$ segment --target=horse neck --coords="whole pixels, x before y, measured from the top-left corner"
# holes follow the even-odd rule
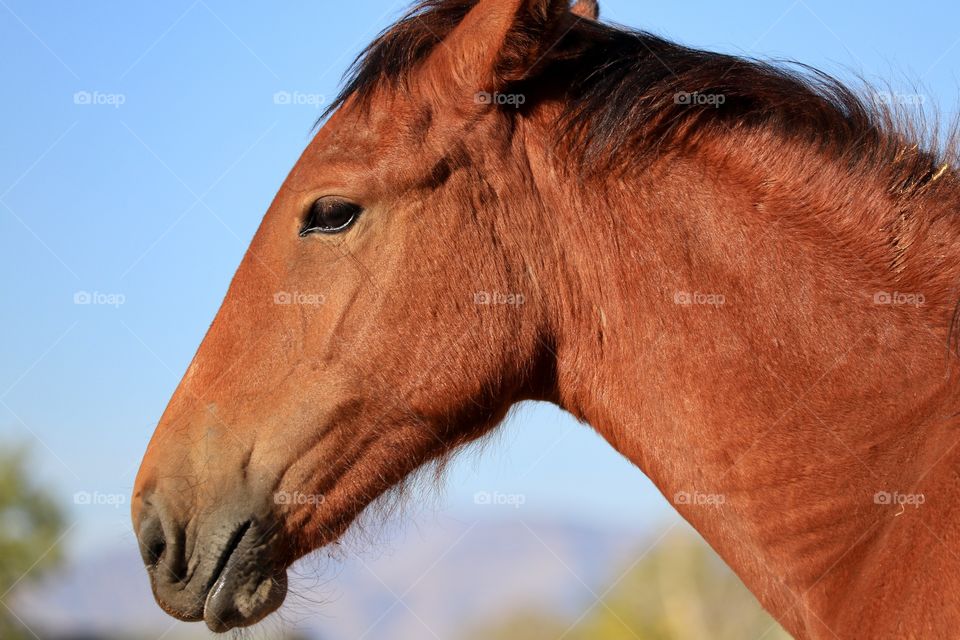
[[[570,186],[557,189],[560,237],[562,255],[556,298],[558,403],[597,429],[612,445],[641,468],[793,634],[807,638],[844,624],[835,608],[837,589],[888,596],[887,615],[921,603],[920,591],[907,588],[915,571],[938,571],[937,563],[954,561],[946,553],[919,555],[910,540],[959,534],[955,483],[958,399],[946,343],[955,283],[960,283],[960,259],[944,253],[942,238],[913,234],[910,251],[891,273],[884,222],[919,212],[886,210],[880,186],[822,159],[800,172],[780,148],[761,158],[757,140],[742,140],[652,165],[640,177],[598,187],[588,196]],[[937,241],[937,271],[923,279],[926,251]],[[897,577],[867,570],[896,560]],[[932,200],[910,204],[935,218]],[[735,158],[729,149],[751,149],[750,157]],[[956,208],[957,199],[936,206]]]

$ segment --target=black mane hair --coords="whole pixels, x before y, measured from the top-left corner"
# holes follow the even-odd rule
[[[709,130],[765,127],[791,139],[806,141],[864,168],[884,166],[890,173],[890,192],[908,195],[939,179],[955,162],[953,150],[942,150],[934,134],[927,134],[889,100],[890,92],[864,97],[827,74],[799,63],[774,63],[685,47],[651,34],[575,17],[571,28],[560,35],[532,76],[522,79],[514,89],[527,95],[527,105],[548,94],[564,104],[557,143],[567,142],[585,167],[628,166]],[[321,117],[321,121],[352,97],[363,105],[381,85],[404,89],[408,77],[476,4],[478,0],[421,0],[399,21],[379,35],[352,63],[343,89]]]

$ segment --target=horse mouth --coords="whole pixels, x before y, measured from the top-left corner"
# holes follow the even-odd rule
[[[225,545],[206,586],[206,595],[203,606],[203,621],[212,632],[221,633],[237,628],[255,624],[277,609],[284,601],[287,590],[287,573],[273,561],[269,553],[268,536],[252,521],[247,521],[238,526]]]

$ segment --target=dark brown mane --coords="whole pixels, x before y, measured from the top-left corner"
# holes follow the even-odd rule
[[[878,100],[865,98],[827,74],[799,63],[774,63],[683,47],[648,33],[575,18],[569,30],[559,34],[546,59],[512,90],[525,94],[527,109],[541,99],[557,98],[564,106],[558,141],[576,152],[582,168],[633,167],[648,157],[718,128],[762,127],[795,140],[806,141],[861,168],[887,166],[892,193],[908,193],[943,175],[946,166],[953,163],[953,153],[937,151],[938,141],[903,116],[902,110]],[[369,45],[351,65],[344,88],[324,114],[325,118],[352,96],[364,103],[379,85],[403,88],[409,75],[476,4],[476,0],[423,0]],[[722,96],[723,105],[691,105],[678,96]]]

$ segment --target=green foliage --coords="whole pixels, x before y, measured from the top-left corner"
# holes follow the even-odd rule
[[[768,640],[785,640],[790,638],[762,608],[742,583],[703,541],[689,534],[678,534],[662,541],[633,566],[624,567],[612,577],[611,583],[596,592],[603,598],[580,618],[565,619],[553,614],[533,611],[520,611],[501,622],[466,636],[471,640],[537,640],[561,638],[568,640],[740,640],[747,637]]]
[[[41,576],[60,562],[61,552],[57,543],[63,527],[63,517],[54,499],[32,481],[26,453],[22,448],[0,450],[0,638],[13,640],[32,636],[21,627],[9,608],[10,597],[16,588]]]

